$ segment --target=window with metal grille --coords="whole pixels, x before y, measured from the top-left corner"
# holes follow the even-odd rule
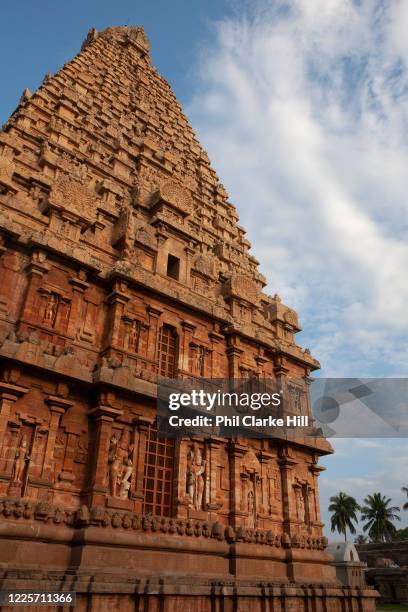
[[[173,378],[176,376],[177,368],[178,338],[175,329],[172,327],[167,325],[163,325],[160,331],[159,338],[159,374],[164,377]]]
[[[173,477],[174,455],[174,440],[167,438],[160,438],[158,435],[156,425],[149,426],[146,449],[144,479],[144,499],[143,510],[144,514],[152,513],[153,515],[164,516],[171,516],[172,510],[172,497]]]

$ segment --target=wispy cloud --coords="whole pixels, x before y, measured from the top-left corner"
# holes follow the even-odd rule
[[[269,282],[270,293],[279,292],[285,302],[298,309],[305,329],[300,342],[308,344],[321,361],[326,374],[342,376],[404,375],[407,371],[408,287],[408,199],[408,43],[405,35],[408,24],[408,8],[405,0],[386,2],[375,0],[297,0],[268,2],[260,0],[241,16],[217,24],[214,43],[201,54],[198,91],[187,110],[238,210]]]

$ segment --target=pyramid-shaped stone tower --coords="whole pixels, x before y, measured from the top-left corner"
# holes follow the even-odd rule
[[[326,553],[318,500],[318,457],[331,451],[324,439],[229,440],[219,437],[174,440],[158,436],[156,421],[157,377],[274,379],[287,391],[292,414],[310,415],[309,374],[320,364],[296,344],[293,336],[300,329],[296,312],[263,292],[264,280],[234,208],[169,86],[151,64],[148,41],[142,28],[116,27],[100,32],[90,31],[80,53],[54,76],[47,75],[34,95],[26,89],[17,108],[0,133],[0,571],[3,589],[76,590],[78,610],[290,610],[374,610],[373,592],[339,586]]]

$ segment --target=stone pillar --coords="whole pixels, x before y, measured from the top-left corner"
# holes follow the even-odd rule
[[[242,518],[247,513],[243,513],[241,509],[241,462],[247,450],[247,448],[232,440],[228,448],[230,468],[230,523],[233,528],[236,528],[242,525]]]
[[[86,271],[80,270],[77,277],[70,278],[69,281],[72,286],[72,290],[73,294],[72,299],[68,331],[68,335],[74,338],[78,337],[79,328],[78,326],[81,321],[81,306],[83,303],[83,297],[85,290],[89,287],[89,283],[86,280]]]
[[[121,321],[122,317],[124,313],[125,307],[130,298],[126,292],[127,288],[126,282],[121,280],[115,280],[112,292],[108,295],[107,300],[109,305],[108,328],[106,332],[105,348],[118,346]]]
[[[131,496],[134,501],[135,499],[135,512],[141,513],[143,509],[144,493],[143,485],[144,483],[145,459],[147,447],[147,441],[149,428],[155,420],[140,416],[134,418],[135,430],[135,439],[137,436],[137,443],[136,440],[133,453],[133,460],[134,472],[132,480],[132,491]]]
[[[205,494],[206,508],[211,512],[215,512],[219,510],[221,506],[217,500],[218,487],[217,482],[217,470],[219,462],[219,449],[224,444],[223,440],[215,438],[210,438],[205,440],[207,465]]]
[[[261,466],[261,471],[260,475],[261,479],[261,500],[258,500],[258,507],[257,509],[262,518],[269,518],[271,511],[269,500],[269,493],[268,488],[269,482],[268,473],[268,469],[271,459],[273,459],[273,455],[265,451],[262,450],[257,453],[257,457]]]
[[[226,373],[222,371],[220,360],[220,349],[225,343],[225,337],[221,334],[213,331],[209,333],[209,337],[211,341],[212,346],[211,359],[211,368],[209,378],[224,378]]]
[[[314,515],[314,519],[313,523],[319,530],[317,535],[321,535],[323,526],[324,525],[321,520],[320,509],[320,505],[318,483],[318,478],[321,472],[327,469],[322,466],[315,464],[309,466],[309,470],[313,476],[313,493],[314,501],[313,505]],[[309,506],[312,506],[311,501],[309,498]]]
[[[40,251],[37,251],[32,254],[32,259],[26,268],[29,279],[25,297],[23,310],[21,319],[25,321],[39,321],[38,304],[38,291],[41,287],[44,274],[45,274],[49,271],[50,267],[46,262],[46,254]]]
[[[276,355],[274,362],[274,371],[278,393],[281,389],[283,393],[283,400],[277,410],[277,417],[285,418],[286,413],[288,408],[289,396],[287,386],[287,374],[289,371],[285,364],[284,356],[280,355]]]
[[[187,437],[182,437],[178,442],[176,449],[175,461],[176,469],[174,473],[176,504],[176,513],[177,517],[184,518],[188,516],[188,514],[190,503],[190,499],[187,495],[187,457],[189,449],[189,445],[191,444],[191,439]]]
[[[298,463],[297,461],[287,456],[282,456],[279,462],[281,474],[282,490],[283,523],[284,531],[291,534],[296,532],[297,520],[297,515],[296,506],[292,484],[292,472]]]
[[[89,493],[89,505],[104,505],[108,489],[107,483],[108,461],[109,446],[113,421],[118,417],[122,415],[122,411],[111,406],[101,404],[88,412],[88,416],[95,422],[95,441],[93,449],[94,456]]]
[[[184,248],[185,254],[186,254],[185,259],[185,272],[184,276],[185,280],[185,284],[188,286],[191,286],[191,265],[192,259],[196,251],[193,247],[192,241],[189,245]]]
[[[197,327],[193,323],[187,320],[183,320],[181,324],[183,331],[183,335],[180,341],[178,367],[181,372],[191,374],[189,367],[189,359],[190,345],[193,339],[194,332]]]
[[[55,443],[61,417],[74,403],[70,401],[57,396],[48,396],[45,400],[49,407],[50,411],[50,418],[48,434],[45,450],[45,454],[41,473],[42,477],[48,480],[51,480],[53,472],[53,462]]]
[[[147,358],[152,361],[156,361],[158,357],[157,354],[157,339],[159,323],[159,318],[163,311],[159,309],[149,305],[147,309],[149,318],[148,341],[147,354]]]
[[[3,455],[1,451],[6,438],[7,427],[11,414],[12,407],[19,397],[28,392],[28,388],[18,385],[4,382],[0,382],[0,456]]]
[[[75,479],[74,468],[74,459],[75,449],[77,441],[78,436],[77,432],[67,431],[67,438],[64,459],[62,469],[58,476],[59,484],[61,488],[69,486],[73,483]]]
[[[239,339],[235,336],[230,336],[228,344],[227,353],[229,365],[229,379],[239,379],[241,376],[239,368],[240,357],[244,351],[239,347]]]

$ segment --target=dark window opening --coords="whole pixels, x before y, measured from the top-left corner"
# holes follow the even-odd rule
[[[179,279],[180,265],[180,259],[174,256],[169,254],[168,256],[167,265],[167,276],[177,280]]]
[[[177,366],[178,344],[178,338],[175,329],[165,324],[160,330],[159,339],[159,375],[164,377],[173,378],[176,376]]]

